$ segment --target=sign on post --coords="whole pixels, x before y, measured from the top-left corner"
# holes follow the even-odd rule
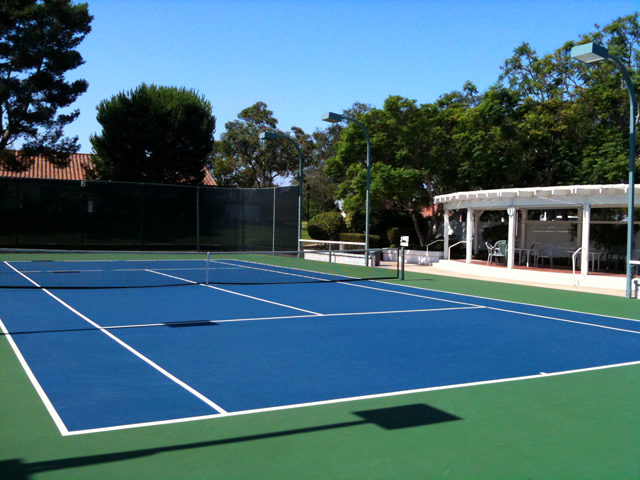
[[[409,236],[401,236],[400,239],[400,246],[405,247],[409,246]]]

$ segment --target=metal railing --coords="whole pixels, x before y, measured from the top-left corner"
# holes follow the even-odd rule
[[[450,253],[452,248],[458,245],[463,243],[467,243],[466,239],[465,241],[460,241],[454,244],[449,247],[448,252],[447,260],[451,260],[451,253]]]
[[[576,273],[576,255],[582,251],[582,247],[580,247],[573,253],[572,257],[573,277],[573,281],[575,287],[576,285],[576,277],[575,279]]]
[[[430,265],[432,264],[430,260],[428,255],[429,253],[429,246],[439,242],[444,242],[444,239],[438,239],[440,240],[436,240],[430,243],[426,246],[426,252],[425,254],[428,265]]]

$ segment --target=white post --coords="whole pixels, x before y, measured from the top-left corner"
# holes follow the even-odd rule
[[[449,231],[450,227],[449,210],[445,209],[444,212],[444,224],[443,228],[444,248],[444,255],[445,259],[449,260]]]
[[[509,216],[508,235],[508,247],[507,258],[508,256],[507,265],[507,269],[513,269],[514,265],[514,254],[516,235],[517,211],[514,206],[510,206],[507,211]]]
[[[474,212],[472,208],[467,208],[466,233],[466,263],[468,264],[472,263],[473,236],[474,228]]]
[[[590,221],[591,213],[590,204],[585,204],[582,213],[582,236],[581,243],[582,241],[581,262],[581,275],[588,275],[589,267],[589,261],[590,225]]]

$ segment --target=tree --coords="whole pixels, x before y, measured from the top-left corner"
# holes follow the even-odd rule
[[[517,140],[522,148],[518,162],[522,168],[520,177],[515,179],[514,186],[552,185],[576,183],[614,183],[626,180],[628,165],[629,99],[619,71],[609,62],[603,62],[595,66],[587,66],[570,59],[569,50],[579,42],[569,41],[551,54],[541,57],[526,43],[515,49],[513,58],[506,60],[500,80],[519,98],[511,122],[515,121]],[[580,41],[595,41],[607,47],[611,53],[623,61],[633,77],[637,76],[640,59],[640,27],[637,13],[617,19],[603,28],[582,36]]]
[[[418,106],[416,101],[397,96],[392,96],[386,99],[383,110],[372,109],[358,116],[358,120],[364,124],[370,134],[372,147],[371,194],[372,216],[376,215],[373,211],[398,210],[408,213],[413,220],[414,228],[421,244],[425,245],[425,237],[421,224],[422,210],[432,201],[435,177],[439,168],[432,154],[431,132],[429,127],[432,113],[427,106]],[[340,182],[337,192],[338,197],[343,200],[343,208],[351,219],[357,218],[364,212],[366,193],[366,145],[363,133],[357,125],[351,123],[343,131],[340,140],[336,145],[334,157],[327,161],[327,173]]]
[[[76,48],[90,31],[90,23],[93,18],[88,12],[87,4],[72,4],[70,0],[0,0],[0,155],[6,159],[14,154],[7,149],[18,139],[24,140],[21,149],[23,155],[41,154],[55,162],[64,162],[79,149],[77,137],[69,138],[63,137],[63,128],[78,117],[79,110],[57,115],[57,110],[70,106],[88,87],[86,80],[66,81],[65,74],[83,64],[84,60]]]
[[[256,187],[260,188],[273,187],[277,178],[284,178],[297,172],[299,164],[299,157],[293,145],[285,139],[266,142],[259,140],[259,134],[263,131],[272,131],[278,133],[284,133],[276,127],[278,122],[264,102],[258,102],[252,106],[241,111],[237,120],[225,123],[226,132],[221,135],[220,140],[215,142],[212,150],[210,167],[218,185],[251,188]],[[306,136],[302,130],[295,127],[293,135],[298,141],[305,140]],[[306,150],[306,145],[302,144],[303,155]]]
[[[211,104],[202,96],[193,91],[175,87],[166,87],[142,84],[134,90],[120,93],[100,103],[97,108],[97,119],[103,129],[101,135],[92,135],[90,139],[95,153],[95,176],[104,180],[133,181],[156,183],[176,183],[199,184],[203,179],[208,156],[213,144],[216,120],[212,113]]]

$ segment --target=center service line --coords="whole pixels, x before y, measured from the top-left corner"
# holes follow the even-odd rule
[[[156,274],[180,280],[197,285],[210,288],[224,292],[248,298],[255,300],[272,304],[279,306],[296,310],[300,311],[314,315],[323,315],[320,313],[311,311],[299,308],[284,304],[279,303],[256,297],[224,289],[217,287],[211,285],[203,284],[179,277],[148,269],[146,271]]]

